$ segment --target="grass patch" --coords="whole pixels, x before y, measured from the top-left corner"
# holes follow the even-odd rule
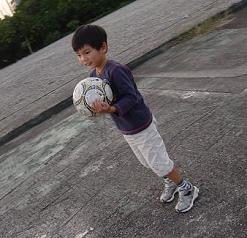
[[[219,13],[216,15],[206,20],[192,28],[188,31],[184,33],[183,33],[174,39],[173,39],[168,42],[168,46],[173,46],[180,43],[187,41],[197,36],[205,34],[211,32],[216,29],[232,20],[233,18],[233,13],[234,13],[242,9],[247,6],[247,0],[243,0],[240,2],[235,4],[228,9]]]
[[[213,31],[218,28],[218,27],[223,25],[228,22],[232,19],[232,15],[226,12],[227,13],[221,14],[223,15],[216,16],[204,21],[191,29],[188,31],[180,35],[175,39],[171,40],[170,44],[175,45],[189,40],[197,36],[205,34]]]

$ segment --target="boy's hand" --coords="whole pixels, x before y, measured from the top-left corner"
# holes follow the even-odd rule
[[[99,113],[113,113],[117,111],[115,107],[114,106],[110,106],[108,103],[100,101],[96,100],[98,101],[93,102],[92,106],[91,106],[94,112]]]

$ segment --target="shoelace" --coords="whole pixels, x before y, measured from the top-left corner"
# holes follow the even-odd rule
[[[169,178],[165,178],[167,179],[164,179],[165,184],[165,188],[168,188],[173,187],[173,183],[172,180],[169,179]]]

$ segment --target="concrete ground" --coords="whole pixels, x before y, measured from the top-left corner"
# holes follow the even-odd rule
[[[151,237],[159,238],[224,237],[245,238],[247,231],[247,191],[246,187],[247,95],[246,65],[247,59],[247,22],[245,17],[240,21],[241,16],[246,16],[244,9],[234,15],[231,22],[208,34],[198,37],[169,49],[161,48],[159,54],[136,68],[133,72],[137,80],[137,84],[158,120],[160,132],[167,146],[167,150],[184,175],[200,188],[200,197],[191,211],[186,214],[177,214],[174,209],[176,202],[164,205],[160,204],[159,197],[162,187],[162,180],[140,165],[122,137],[115,129],[108,117],[91,120],[84,120],[70,107],[7,144],[1,147],[0,164],[0,237],[71,238]]]
[[[78,81],[88,75],[88,72],[80,67],[71,48],[71,35],[62,39],[35,53],[0,71],[0,78],[1,82],[0,93],[1,108],[0,113],[0,144],[3,144],[7,138],[16,136],[29,127],[46,117],[54,107],[61,108],[68,102],[67,98],[71,97],[73,89]],[[228,8],[233,4],[243,2],[240,0],[171,0],[157,0],[153,1],[145,0],[138,0],[96,21],[95,23],[104,26],[108,33],[110,51],[109,53],[111,57],[124,63],[129,63],[146,53],[158,47],[165,42],[196,25],[206,19]],[[61,101],[65,103],[60,105]]]

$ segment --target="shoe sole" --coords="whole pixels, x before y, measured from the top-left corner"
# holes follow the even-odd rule
[[[175,195],[178,191],[178,189],[177,187],[173,193],[171,198],[165,201],[161,199],[159,200],[164,203],[169,203],[173,201],[175,197]]]
[[[194,192],[193,196],[192,201],[189,207],[183,210],[176,210],[177,212],[184,213],[188,211],[193,207],[194,203],[194,201],[198,198],[199,190],[195,185],[194,187]]]

